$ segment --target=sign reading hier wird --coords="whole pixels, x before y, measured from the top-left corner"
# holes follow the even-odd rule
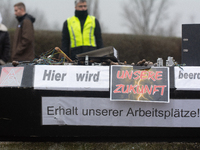
[[[109,91],[109,67],[107,66],[54,66],[38,65],[40,66],[35,66],[34,87],[34,89],[51,90],[73,90],[92,91]]]
[[[149,68],[145,69],[141,67],[125,66],[111,66],[111,74],[110,97],[111,101],[130,101],[151,102],[161,102],[168,103],[169,101],[169,68],[167,67],[159,67]]]

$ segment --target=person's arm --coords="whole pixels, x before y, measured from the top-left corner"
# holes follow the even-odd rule
[[[3,51],[4,49],[3,56],[3,61],[7,62],[9,60],[10,54],[10,40],[8,32],[5,32],[5,36],[3,46]]]
[[[62,34],[62,50],[66,55],[71,56],[69,55],[70,43],[70,39],[68,27],[67,21],[65,21],[63,25]]]
[[[22,27],[21,40],[19,46],[18,48],[17,46],[17,51],[16,49],[18,55],[25,53],[23,52],[26,51],[27,47],[29,47],[29,46],[34,40],[34,30],[33,25],[31,21],[32,20],[26,19],[23,22]]]
[[[102,48],[103,48],[103,42],[102,38],[100,25],[98,20],[96,18],[95,21],[96,25],[94,33],[97,47],[97,49]]]

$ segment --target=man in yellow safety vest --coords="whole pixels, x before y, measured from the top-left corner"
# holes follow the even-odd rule
[[[86,0],[75,0],[75,16],[69,18],[64,22],[62,32],[62,49],[72,60],[76,58],[76,55],[82,53],[90,51],[104,47],[103,46],[103,45],[100,25],[98,21],[94,16],[88,15],[87,8],[87,4]]]

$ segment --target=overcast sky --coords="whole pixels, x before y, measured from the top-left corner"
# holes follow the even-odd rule
[[[43,11],[47,19],[50,26],[52,25],[52,27],[55,21],[58,25],[58,27],[61,31],[63,23],[67,18],[72,16],[73,14],[74,16],[74,0],[21,0],[19,1],[24,2],[27,7],[27,13],[29,8],[33,9],[36,8]],[[200,0],[170,0],[170,6],[168,10],[168,13],[169,17],[165,19],[167,20],[165,21],[172,20],[177,16],[176,21],[174,25],[176,29],[176,36],[181,37],[182,24],[200,23]],[[125,21],[122,16],[122,7],[123,3],[127,3],[129,1],[127,0],[99,0],[100,16],[100,21],[106,28],[105,32],[110,33],[129,33],[128,29],[123,24]],[[14,3],[17,0],[13,0]],[[167,27],[167,22],[166,25]]]

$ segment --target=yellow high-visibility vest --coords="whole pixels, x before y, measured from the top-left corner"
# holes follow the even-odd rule
[[[81,24],[78,18],[75,16],[72,17],[67,19],[68,24],[68,28],[70,36],[71,48],[82,46],[91,46],[96,47],[96,45],[94,33],[95,25],[96,27],[95,21],[95,17],[93,16],[88,15],[84,24],[83,31],[82,33],[81,30]]]

